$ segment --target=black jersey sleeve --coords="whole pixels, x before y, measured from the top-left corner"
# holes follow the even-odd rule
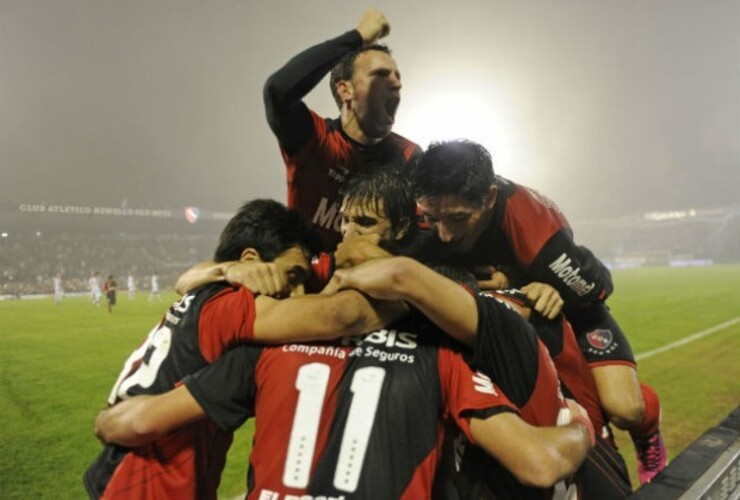
[[[263,95],[268,124],[284,150],[289,154],[295,153],[311,135],[313,124],[309,109],[302,100],[327,74],[345,54],[362,46],[362,38],[357,30],[351,30],[337,37],[311,47],[295,56],[267,79],[263,91]]]
[[[234,431],[253,415],[256,392],[255,372],[257,362],[262,349],[251,345],[243,345],[228,350],[217,361],[195,373],[184,378],[184,383],[188,390],[200,405],[211,420],[222,430],[228,432]]]
[[[532,327],[515,311],[503,302],[480,293],[476,298],[479,317],[475,343],[470,364],[490,377],[517,407],[523,407],[533,394],[537,381],[539,364],[537,337]]]
[[[588,248],[575,244],[570,229],[562,228],[547,241],[532,263],[529,274],[534,281],[539,281],[550,284],[558,290],[568,308],[574,309],[604,301],[613,292],[613,284],[610,271]]]

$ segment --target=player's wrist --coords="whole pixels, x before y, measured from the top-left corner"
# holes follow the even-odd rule
[[[221,265],[221,277],[224,279],[228,280],[227,276],[230,269],[236,265],[241,261],[229,261]]]
[[[583,415],[571,415],[570,422],[572,424],[578,424],[586,428],[589,437],[591,448],[595,445],[596,441],[595,432],[594,426],[588,417]]]

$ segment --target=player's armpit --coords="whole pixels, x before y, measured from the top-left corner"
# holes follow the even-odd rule
[[[94,427],[95,434],[101,441],[131,447],[143,445],[165,435],[173,430],[206,417],[203,411],[184,385],[171,391],[157,396],[137,396],[121,402],[100,412],[95,420]]]
[[[277,343],[323,340],[362,334],[381,328],[404,315],[408,310],[403,302],[373,301],[356,290],[345,290],[332,295],[308,295],[279,300],[261,296],[255,300],[256,310],[254,329],[254,340],[268,344]]]
[[[505,467],[523,484],[546,489],[576,471],[585,458],[590,448],[590,437],[587,429],[582,425],[576,423],[559,427],[535,427],[529,424],[513,413],[500,413],[486,419],[470,418],[470,432],[477,445],[497,460]]]

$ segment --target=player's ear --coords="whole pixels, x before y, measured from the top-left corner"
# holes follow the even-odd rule
[[[241,255],[240,260],[242,262],[262,262],[259,252],[255,248],[249,247],[244,249]]]
[[[497,186],[494,184],[492,184],[489,191],[486,195],[485,201],[485,205],[486,209],[491,209],[494,205],[496,200],[497,194]]]
[[[336,83],[337,92],[343,104],[347,104],[348,108],[350,106],[349,102],[353,99],[354,93],[354,89],[352,83],[348,80],[341,80]]]

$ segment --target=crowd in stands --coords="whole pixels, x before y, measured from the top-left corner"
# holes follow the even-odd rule
[[[87,235],[46,232],[42,234],[11,235],[0,238],[0,295],[21,295],[48,294],[53,292],[53,276],[61,274],[65,293],[88,292],[88,279],[95,271],[104,276],[113,275],[123,285],[127,276],[133,273],[139,290],[148,290],[152,273],[158,272],[162,291],[171,288],[179,274],[197,262],[211,259],[218,234],[180,235],[168,234],[126,233]],[[740,232],[740,215],[733,210],[722,214],[681,220],[647,221],[633,217],[574,223],[577,233],[609,263],[630,257],[636,258],[645,265],[668,265],[673,258],[702,259],[716,263],[736,262],[739,254],[736,235]]]
[[[619,261],[631,259],[644,265],[669,265],[674,260],[703,261],[717,263],[735,263],[740,257],[740,248],[737,236],[740,232],[740,211],[733,209],[723,210],[704,210],[681,217],[671,217],[651,219],[644,216],[626,216],[617,218],[581,221],[574,224],[576,233],[605,263],[612,264]]]
[[[210,259],[217,238],[212,235],[189,236],[133,234],[122,233],[114,235],[73,235],[65,233],[48,234],[20,237],[7,236],[0,239],[0,295],[21,295],[48,294],[53,292],[53,277],[58,274],[62,277],[65,293],[88,292],[88,278],[97,271],[103,276],[113,275],[124,288],[128,274],[134,274],[138,290],[149,290],[150,278],[155,271],[159,274],[160,289],[165,290],[171,288],[178,275],[196,262]]]

